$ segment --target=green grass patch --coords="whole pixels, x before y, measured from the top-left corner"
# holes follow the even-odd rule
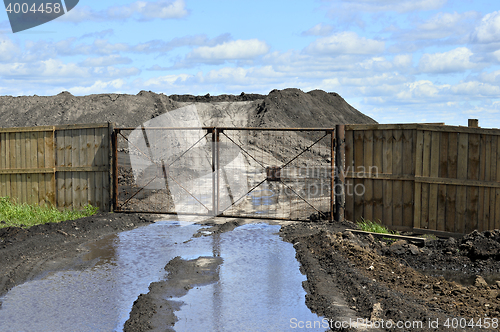
[[[365,218],[361,218],[361,221],[358,221],[357,224],[360,228],[360,229],[364,231],[377,233],[384,234],[394,234],[394,233],[390,231],[384,226],[378,223],[368,220],[363,219]]]
[[[14,203],[7,197],[0,197],[0,228],[8,227],[10,226],[28,228],[35,225],[49,223],[55,223],[67,220],[73,220],[84,217],[94,215],[99,209],[90,205],[86,205],[82,210],[59,210],[55,207],[47,205],[42,206],[38,205],[30,205],[25,203],[21,204]]]

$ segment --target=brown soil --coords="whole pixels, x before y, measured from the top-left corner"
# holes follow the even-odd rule
[[[192,103],[212,104],[208,114],[202,116],[203,125],[212,125],[213,119],[221,119],[225,125],[231,125],[231,113],[239,113],[241,104],[252,102],[251,108],[242,115],[247,118],[245,125],[260,127],[331,127],[337,124],[352,123],[376,123],[374,120],[356,110],[337,94],[316,90],[306,93],[298,89],[272,90],[268,96],[253,94],[210,96],[173,95],[169,96],[152,92],[142,91],[136,95],[114,94],[100,94],[84,96],[74,96],[68,92],[63,92],[55,96],[24,96],[18,97],[0,96],[0,116],[2,120],[1,127],[16,127],[84,123],[114,122],[120,127],[136,127],[147,121],[164,113]]]
[[[281,232],[284,239],[293,243],[300,261],[308,279],[306,287],[308,291],[306,302],[311,311],[337,322],[340,316],[349,316],[349,308],[357,317],[374,321],[395,323],[400,322],[423,322],[422,328],[405,329],[413,331],[439,331],[450,330],[443,324],[465,318],[468,324],[473,320],[475,324],[487,318],[498,318],[500,313],[500,282],[493,281],[488,285],[480,275],[486,276],[491,273],[500,271],[500,263],[497,258],[500,252],[498,244],[500,231],[470,234],[459,240],[454,239],[426,241],[425,246],[421,248],[402,240],[397,241],[377,240],[372,236],[358,236],[348,231],[340,232],[328,223],[308,224],[303,223],[284,227]],[[462,284],[439,277],[432,276],[418,271],[437,268],[443,273],[447,271],[475,277],[474,285]],[[338,302],[339,292],[344,302],[343,305],[332,306],[331,302]],[[439,322],[439,328],[429,327],[429,322]],[[481,330],[477,327],[473,328],[467,327],[467,330]],[[494,332],[497,328],[486,329]]]
[[[348,320],[367,319],[377,323],[422,322],[422,328],[384,330],[425,331],[446,331],[445,323],[464,318],[469,325],[473,318],[475,325],[480,320],[498,318],[500,311],[500,283],[495,278],[487,279],[490,274],[500,272],[500,231],[478,233],[474,232],[460,239],[445,239],[427,240],[424,246],[418,246],[406,241],[377,240],[371,235],[357,235],[345,229],[357,227],[350,222],[332,223],[322,222],[296,222],[282,227],[280,233],[284,240],[293,243],[302,271],[308,279],[303,285],[307,293],[305,302],[312,311],[331,320],[331,325]],[[121,214],[100,214],[95,216],[61,223],[36,226],[29,229],[13,228],[0,228],[0,296],[15,285],[42,276],[48,272],[69,268],[85,269],[89,263],[76,259],[85,252],[85,244],[108,234],[148,224],[158,216],[151,215]],[[126,327],[126,331],[146,331],[157,326],[159,321],[175,323],[175,312],[180,304],[166,299],[179,296],[191,287],[214,282],[218,279],[217,267],[223,262],[173,259],[166,267],[170,279],[150,285],[150,292],[140,296],[135,303]],[[233,219],[210,224],[214,232],[230,231],[245,222]],[[456,275],[460,272],[462,284],[436,275],[448,272]],[[429,327],[429,323],[438,321],[439,328]],[[353,329],[338,329],[333,326],[332,331],[348,331]],[[467,277],[472,277],[472,284],[468,283]],[[466,330],[480,330],[468,326]],[[480,329],[493,331],[498,329]]]

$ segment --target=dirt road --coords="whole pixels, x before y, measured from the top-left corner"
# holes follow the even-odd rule
[[[377,240],[371,236],[357,235],[345,230],[356,226],[350,223],[298,222],[282,226],[280,233],[283,239],[293,244],[303,273],[308,277],[304,287],[307,293],[306,304],[314,312],[330,320],[332,331],[357,331],[361,329],[342,328],[341,323],[350,320],[368,319],[382,330],[419,331],[442,331],[453,330],[453,324],[459,327],[466,322],[466,330],[497,330],[500,307],[500,283],[495,279],[500,269],[500,231],[469,234],[461,239],[445,239],[429,240],[422,246],[403,241]],[[69,268],[83,269],[88,262],[75,266],[75,258],[82,254],[84,244],[108,234],[148,224],[157,218],[150,215],[116,214],[102,214],[95,216],[67,222],[37,226],[27,230],[15,228],[0,229],[0,294],[4,294],[12,287],[49,271]],[[170,262],[167,268],[173,276],[171,280],[150,287],[151,292],[147,295],[141,295],[135,304],[126,327],[126,331],[144,331],[154,327],[158,320],[152,319],[158,308],[158,295],[166,289],[175,293],[182,289],[213,281],[214,271],[221,262],[216,260],[204,262],[179,260]],[[225,223],[220,219],[211,232],[230,231],[240,225],[234,221]],[[436,275],[451,271],[463,285]],[[175,307],[165,306],[163,315],[175,320]],[[176,274],[184,276],[192,274],[194,278],[183,278],[183,283],[174,283]],[[388,328],[399,324],[403,329]],[[202,277],[198,274],[200,265],[203,270]],[[415,324],[410,328],[403,324]]]

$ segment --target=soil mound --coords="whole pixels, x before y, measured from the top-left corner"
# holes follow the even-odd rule
[[[99,94],[83,96],[74,96],[68,92],[63,92],[55,96],[0,96],[0,116],[2,120],[1,127],[12,127],[86,123],[114,122],[121,127],[135,127],[166,112],[194,103],[199,109],[201,121],[208,126],[214,125],[268,127],[331,127],[337,124],[354,123],[376,123],[374,120],[356,110],[337,94],[317,90],[305,93],[298,89],[287,89],[283,90],[274,90],[268,95],[250,94],[210,96],[174,95],[169,96],[141,90],[137,95],[117,94]],[[240,119],[236,124],[234,119]]]

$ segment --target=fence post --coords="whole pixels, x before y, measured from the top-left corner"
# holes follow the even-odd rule
[[[330,195],[330,208],[329,221],[331,222],[335,220],[335,208],[336,208],[335,204],[336,200],[335,193],[335,171],[336,157],[335,150],[336,152],[335,144],[336,146],[335,137],[335,131],[334,129],[330,131],[331,147],[331,166],[330,164],[331,169],[330,174],[331,174],[330,183],[331,188]]]
[[[345,187],[344,170],[345,148],[345,125],[336,125],[335,132],[335,163],[334,168],[335,179],[334,183],[335,203],[335,220],[339,222],[344,220],[345,200]]]

